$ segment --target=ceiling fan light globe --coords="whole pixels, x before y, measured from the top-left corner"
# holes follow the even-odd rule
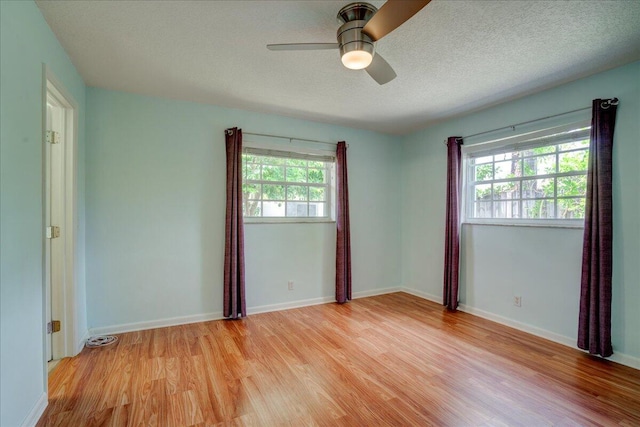
[[[344,53],[341,58],[342,62],[345,67],[350,69],[357,70],[363,69],[369,66],[373,60],[373,56],[370,52],[362,50],[353,50]]]

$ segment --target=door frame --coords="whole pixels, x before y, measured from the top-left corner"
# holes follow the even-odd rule
[[[79,352],[76,337],[78,332],[77,313],[80,306],[77,296],[76,288],[77,278],[76,257],[77,239],[76,235],[77,225],[77,162],[78,128],[78,104],[46,64],[43,64],[42,103],[43,184],[43,262],[43,328],[43,343],[47,346],[47,306],[50,302],[49,288],[51,275],[50,266],[50,247],[44,228],[50,226],[48,222],[50,209],[48,197],[48,176],[50,165],[50,147],[46,141],[47,121],[47,98],[50,92],[62,106],[65,112],[64,125],[64,135],[62,160],[63,166],[62,183],[63,203],[62,201],[63,219],[60,228],[63,247],[63,258],[62,262],[63,280],[60,289],[56,290],[61,299],[57,307],[51,307],[52,315],[61,321],[61,339],[58,346],[54,345],[52,355],[54,359],[73,356]],[[45,347],[42,358],[47,359]],[[47,360],[45,360],[44,368],[46,374]]]

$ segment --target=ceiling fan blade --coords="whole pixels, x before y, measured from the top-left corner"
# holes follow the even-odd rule
[[[383,85],[387,83],[396,78],[396,74],[392,67],[388,63],[383,57],[376,53],[373,58],[372,62],[365,70],[378,84]]]
[[[267,49],[274,51],[280,51],[303,50],[319,50],[334,49],[338,49],[338,43],[292,43],[290,44],[271,44],[267,45]]]
[[[388,0],[375,14],[367,23],[361,31],[368,36],[375,42],[394,30],[408,20],[419,11],[428,4],[432,0]]]

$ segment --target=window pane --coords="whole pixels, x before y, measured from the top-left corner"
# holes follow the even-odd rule
[[[589,140],[586,136],[583,129],[561,133],[548,133],[549,139],[523,141],[520,146],[504,148],[508,152],[500,152],[497,144],[488,143],[484,150],[473,154],[480,157],[465,156],[464,163],[466,182],[464,199],[470,201],[466,214],[468,218],[491,218],[503,223],[502,219],[583,219],[585,209],[586,175],[589,159]],[[525,144],[547,142],[546,146],[527,148]]]
[[[491,202],[475,202],[474,205],[474,217],[477,218],[491,218]]]
[[[557,187],[558,185],[557,194],[559,196],[585,196],[586,192],[586,175],[578,175],[580,176],[560,177],[557,178]]]
[[[287,207],[286,212],[288,217],[307,217],[308,215],[307,206],[307,202],[287,202]]]
[[[553,200],[523,200],[522,203],[523,212],[522,213],[522,218],[543,219],[547,219],[555,217]]]
[[[547,179],[542,179],[522,180],[522,186],[523,198],[537,198],[554,197],[554,180],[549,178]]]
[[[314,203],[310,203],[309,206],[309,216],[312,217],[324,217],[328,216],[328,215],[326,211],[326,203],[320,203],[316,202]]]
[[[556,158],[555,154],[553,155],[540,156],[529,158],[523,159],[524,167],[524,175],[527,176],[540,175],[551,174],[556,173]]]
[[[279,201],[281,202],[276,202],[265,201],[263,204],[263,217],[285,217],[285,202]]]
[[[243,184],[243,199],[258,199],[260,198],[261,186],[260,184]]]
[[[510,181],[508,182],[494,183],[493,194],[493,199],[515,199],[519,198],[520,192],[519,190],[520,184],[518,181]]]
[[[589,139],[584,139],[586,140],[577,141],[573,141],[568,143],[562,144],[559,145],[559,150],[561,151],[565,151],[574,149],[579,148],[588,148],[589,144]]]
[[[259,180],[260,178],[260,166],[259,164],[251,163],[245,163],[243,167],[243,174],[245,179],[250,180]]]
[[[491,184],[478,184],[480,185],[475,185],[475,193],[474,200],[478,201],[485,200],[490,200],[491,198]]]
[[[577,151],[559,154],[559,172],[583,171],[587,171],[588,161],[588,150],[581,150]]]
[[[311,183],[325,183],[325,169],[309,169],[308,174],[308,182]]]
[[[249,217],[257,217],[261,216],[261,202],[257,200],[243,200],[243,215]]]
[[[306,167],[308,162],[307,160],[299,159],[286,159],[286,165],[289,166],[295,166]]]
[[[515,157],[511,160],[507,161],[495,162],[495,179],[502,179],[514,177],[518,177],[522,176],[522,161],[517,157]]]
[[[269,181],[284,181],[284,167],[280,166],[274,166],[265,164],[262,169],[262,180]]]
[[[250,163],[260,163],[262,157],[251,154],[244,153],[242,154],[243,162]]]
[[[264,164],[273,165],[284,165],[286,159],[278,157],[259,156],[260,161]]]
[[[495,162],[510,160],[519,155],[519,153],[515,152],[510,152],[506,153],[498,154],[494,156]]]
[[[482,181],[489,180],[493,179],[493,163],[481,165],[476,166],[474,171],[475,181]]]
[[[493,156],[488,156],[484,157],[480,157],[476,158],[475,157],[474,164],[478,165],[482,163],[488,163],[493,161]]]
[[[307,187],[305,186],[287,186],[287,200],[293,200],[304,201],[308,200]]]
[[[263,200],[285,200],[284,193],[284,185],[276,185],[264,184],[263,187]],[[266,212],[266,206],[265,209]]]
[[[585,198],[582,197],[578,198],[568,198],[558,199],[558,218],[569,219],[584,219],[585,215]]]
[[[552,146],[547,146],[539,147],[531,149],[523,150],[520,155],[526,156],[530,156],[542,154],[555,153],[556,149],[556,145],[550,145]]]
[[[325,188],[323,187],[309,187],[309,200],[314,201],[324,201],[326,200],[325,195]]]
[[[267,154],[263,155],[251,153],[242,153],[243,202],[243,215],[247,217],[326,217],[330,216],[329,189],[333,167],[332,162],[319,160],[315,161],[311,160],[296,158],[297,153],[291,153],[291,157],[274,157]],[[313,203],[309,204],[309,196]]]
[[[307,183],[307,168],[291,167],[286,168],[286,182],[294,182]]]
[[[493,203],[494,214],[493,218],[519,218],[519,202],[515,201],[497,201]]]

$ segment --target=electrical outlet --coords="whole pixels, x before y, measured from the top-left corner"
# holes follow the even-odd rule
[[[523,306],[522,305],[522,297],[520,296],[514,296],[513,302],[514,306],[519,307]]]
[[[294,288],[294,282],[292,281],[288,281],[288,290],[293,290]]]

